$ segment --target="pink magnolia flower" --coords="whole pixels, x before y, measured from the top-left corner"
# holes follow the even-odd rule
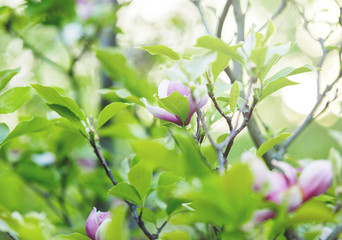
[[[183,96],[187,97],[189,102],[190,110],[187,119],[183,123],[180,117],[175,114],[171,113],[164,109],[160,107],[156,107],[149,105],[145,99],[143,99],[146,107],[154,116],[160,119],[168,121],[176,124],[182,126],[189,125],[191,118],[196,111],[196,105],[198,109],[199,109],[207,103],[209,95],[205,94],[201,97],[195,101],[193,101],[191,94],[191,90],[180,82],[172,82],[168,80],[163,80],[160,84],[158,90],[158,95],[160,99],[167,98],[172,92],[179,92]]]
[[[285,201],[288,205],[288,209],[290,212],[295,210],[305,202],[311,198],[322,194],[328,190],[332,182],[333,176],[333,171],[331,162],[323,160],[317,160],[312,162],[303,169],[298,180],[297,177],[297,173],[296,169],[286,162],[274,161],[271,163],[280,171],[275,171],[265,170],[266,165],[264,164],[262,160],[255,155],[248,153],[241,159],[247,163],[254,178],[254,190],[258,192],[264,189],[261,193],[264,194],[266,200],[273,202],[279,205]],[[272,218],[272,210],[263,209],[263,210],[255,213],[254,220],[258,222]]]
[[[85,228],[87,236],[92,240],[99,240],[103,239],[103,233],[105,230],[104,226],[108,226],[108,222],[111,221],[111,213],[109,212],[102,212],[98,211],[94,206],[93,209],[88,217],[85,224]]]
[[[333,171],[331,162],[323,160],[312,161],[308,166],[306,166],[303,170],[300,176],[298,183],[301,188],[303,192],[305,201],[311,198],[322,194],[327,191],[330,186],[332,182],[333,176]]]

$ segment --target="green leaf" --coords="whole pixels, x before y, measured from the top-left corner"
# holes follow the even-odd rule
[[[116,48],[106,48],[104,49],[98,49],[96,52],[96,56],[100,61],[106,73],[110,76],[113,81],[117,82],[121,82],[129,92],[138,97],[138,98],[145,97],[150,99],[154,93],[154,89],[152,89],[146,80],[138,78],[138,75],[134,68],[130,66],[125,56]]]
[[[292,133],[282,133],[282,134],[276,137],[270,139],[266,142],[262,144],[259,148],[257,152],[257,156],[261,157],[269,150],[274,146],[279,143],[283,141],[288,138],[288,137],[292,135]]]
[[[68,108],[61,105],[55,104],[47,104],[49,108],[56,112],[62,117],[63,117],[71,121],[72,122],[80,122],[80,119]]]
[[[25,121],[18,124],[14,129],[6,138],[2,143],[3,144],[8,141],[15,138],[23,135],[41,131],[45,130],[53,125],[53,122],[36,116],[29,121]]]
[[[238,101],[240,93],[239,86],[237,81],[235,81],[231,88],[229,98],[229,103],[231,111],[233,112],[236,108]]]
[[[157,218],[155,213],[149,209],[147,208],[143,208],[143,211],[142,218],[145,222],[146,221],[150,222],[156,225],[157,221]],[[139,216],[140,214],[141,208],[140,208],[138,209],[137,209]]]
[[[324,204],[320,202],[313,200],[311,200],[302,205],[299,209],[296,210],[295,214],[291,217],[290,217],[289,221],[291,224],[306,223],[313,223],[311,222],[319,223],[333,221],[335,218],[330,208],[328,207]]]
[[[135,187],[135,188],[138,192],[141,198],[144,199],[150,187],[152,180],[152,173],[153,173],[151,168],[140,161],[140,162],[135,165],[135,166],[131,168],[128,174],[128,179],[130,184]]]
[[[59,235],[52,239],[55,240],[89,240],[89,238],[79,233],[72,233],[74,234],[66,235]]]
[[[85,117],[82,111],[79,107],[76,102],[75,102],[70,98],[62,96],[52,87],[49,87],[38,84],[32,84],[32,86],[41,97],[45,99],[48,103],[53,104],[55,104],[63,106],[67,108],[72,112],[81,120],[85,121]]]
[[[126,217],[126,213],[127,211],[125,206],[121,205],[118,205],[112,212],[112,221],[110,222],[106,232],[104,235],[104,238],[99,238],[102,240],[128,240],[127,234]]]
[[[115,102],[108,105],[100,112],[98,119],[96,130],[97,130],[102,127],[105,123],[122,110],[128,106],[128,104],[119,102]]]
[[[236,46],[232,47],[228,46],[225,42],[218,38],[212,36],[206,35],[208,36],[203,36],[197,39],[197,43],[196,46],[220,52],[239,62],[243,63],[243,58],[238,54],[236,50],[237,48]]]
[[[155,141],[147,140],[139,140],[132,143],[132,147],[139,158],[146,164],[155,169],[161,168],[165,170],[168,170],[176,174],[183,173],[184,169],[184,163],[182,158],[178,154],[171,150],[167,149],[164,143],[160,143]]]
[[[267,42],[269,38],[273,35],[274,31],[274,25],[272,21],[273,20],[270,20],[267,27],[267,31],[266,34],[264,38],[264,42]]]
[[[184,125],[186,121],[190,112],[190,106],[189,101],[187,97],[181,95],[179,92],[176,91],[172,93],[167,97],[158,99],[159,104],[160,102],[161,107],[165,108],[166,110],[178,116]]]
[[[265,98],[266,97],[277,91],[282,88],[287,86],[294,85],[298,84],[298,83],[288,80],[290,79],[284,78],[280,78],[278,79],[273,81],[267,85],[266,86],[263,91],[259,100],[259,102]]]
[[[100,89],[99,91],[103,98],[110,102],[117,102],[134,103],[139,105],[144,106],[144,105],[140,99],[133,95],[128,90],[124,89]]]
[[[128,201],[138,206],[140,206],[142,202],[139,194],[135,188],[131,185],[127,183],[122,182],[120,183],[119,183],[111,189],[109,190],[109,194]]]
[[[281,70],[265,81],[265,84],[268,84],[280,78],[288,77],[289,76],[298,74],[308,72],[315,71],[315,70],[312,66],[308,65],[304,65],[303,67],[295,68],[291,67],[287,67]]]
[[[12,69],[4,70],[0,72],[0,91],[4,88],[11,79],[18,73],[19,73],[20,69],[21,68],[16,68],[18,69]]]
[[[183,154],[186,174],[189,177],[194,176],[202,178],[211,175],[211,170],[206,161],[202,156],[200,152],[199,148],[193,137],[187,132],[183,129],[179,128],[175,128],[171,130],[172,135]]]
[[[30,99],[32,94],[31,89],[30,87],[17,87],[9,90],[4,93],[5,94],[0,95],[0,114],[4,114],[13,112],[16,110],[23,104]]]
[[[191,238],[189,234],[187,232],[179,230],[176,230],[176,231],[164,233],[161,237],[162,240],[191,240]]]
[[[163,45],[155,45],[153,46],[149,46],[141,47],[141,49],[143,49],[147,50],[150,54],[155,55],[157,54],[162,55],[168,57],[172,60],[179,60],[179,54],[168,47],[167,47]]]
[[[4,123],[0,123],[0,144],[5,140],[9,133],[9,129],[7,125]]]
[[[216,60],[211,64],[211,70],[213,77],[214,81],[215,81],[221,72],[227,67],[229,62],[231,59],[232,58],[227,55],[222,53],[223,52],[219,52],[218,51]]]

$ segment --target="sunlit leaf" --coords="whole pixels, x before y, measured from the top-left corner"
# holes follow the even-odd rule
[[[4,88],[11,79],[18,73],[19,73],[20,69],[21,68],[16,68],[18,69],[10,69],[4,70],[0,72],[0,91]]]
[[[72,233],[74,234],[66,235],[59,235],[52,239],[55,240],[89,240],[89,238],[79,233]]]
[[[257,156],[261,157],[269,150],[274,146],[279,143],[283,141],[288,138],[288,137],[292,135],[291,133],[282,133],[282,134],[276,137],[272,138],[268,140],[260,146],[257,152]]]
[[[287,86],[294,85],[298,84],[298,83],[288,80],[290,79],[284,78],[278,78],[278,79],[273,81],[267,85],[264,89],[260,98],[259,101],[263,100],[264,98],[268,96],[282,88]]]
[[[234,47],[231,47],[226,43],[220,39],[212,36],[206,35],[208,36],[203,36],[197,39],[197,41],[196,46],[209,49],[220,52],[232,58],[233,59],[242,63],[243,62],[243,58],[238,54],[236,50],[238,48]]]
[[[139,194],[135,188],[131,185],[127,183],[122,182],[120,183],[119,183],[111,189],[109,190],[109,194],[116,197],[126,200],[133,203],[134,204],[140,206],[141,204],[141,199]]]
[[[99,115],[96,129],[97,129],[101,128],[104,124],[119,112],[128,106],[127,104],[119,102],[115,102],[108,105],[101,111]]]
[[[150,185],[152,181],[152,170],[149,166],[144,164],[141,162],[139,162],[131,168],[128,174],[128,179],[130,184],[135,187],[135,188],[139,193],[142,199],[145,197],[150,187]]]
[[[231,88],[229,98],[229,103],[231,111],[234,111],[236,108],[240,94],[239,86],[237,82],[238,81],[235,81]]]
[[[38,84],[32,84],[32,86],[42,98],[44,98],[47,102],[51,104],[55,104],[63,106],[67,108],[72,112],[81,120],[85,120],[85,117],[82,111],[75,101],[74,101],[70,98],[62,96],[53,88],[51,87],[45,86]]]
[[[30,87],[18,87],[10,89],[1,95],[0,96],[0,114],[4,114],[13,112],[16,110],[23,104],[31,98],[32,92]]]
[[[145,46],[140,48],[143,49],[147,50],[150,54],[155,55],[157,54],[165,56],[171,59],[172,60],[179,60],[179,54],[168,47],[167,47],[163,45],[156,45],[152,46]]]

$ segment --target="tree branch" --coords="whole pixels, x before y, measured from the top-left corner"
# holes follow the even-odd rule
[[[140,229],[142,230],[146,237],[151,240],[158,239],[159,235],[158,230],[156,234],[151,234],[147,229],[144,223],[144,222],[139,215],[136,210],[137,206],[129,201],[125,200],[125,201],[129,207],[130,210],[133,215],[133,217],[135,220]],[[89,142],[93,149],[95,154],[97,157],[101,165],[104,169],[106,173],[106,174],[114,186],[116,186],[117,182],[114,177],[106,161],[102,155],[98,147],[94,138],[90,138]]]
[[[13,240],[19,240],[17,237],[9,232],[7,232],[7,234],[9,237],[10,238]]]
[[[219,38],[221,38],[223,27],[224,23],[230,7],[232,4],[233,0],[227,0],[223,10],[220,18],[219,21],[217,28],[216,35]]]
[[[285,9],[287,5],[288,1],[289,0],[283,0],[281,4],[275,13],[271,16],[271,20],[273,20],[279,16]],[[267,26],[268,22],[268,21],[264,23],[257,31],[259,32]]]
[[[203,24],[205,28],[207,33],[210,35],[211,35],[211,33],[209,29],[203,14],[200,4],[200,0],[191,0],[197,8],[201,18],[202,24]]]
[[[342,231],[342,224],[340,224],[335,227],[335,228],[326,239],[327,240],[337,240],[339,236]]]

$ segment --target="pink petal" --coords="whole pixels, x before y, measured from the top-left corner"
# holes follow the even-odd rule
[[[164,109],[159,107],[154,107],[148,104],[146,100],[147,99],[143,99],[143,101],[147,109],[156,117],[160,119],[168,121],[176,124],[181,126],[183,125],[181,120],[176,116],[170,113]]]
[[[95,237],[98,226],[96,219],[96,209],[94,206],[93,209],[87,219],[85,225],[85,230],[87,235],[90,239],[95,240]]]
[[[191,95],[191,91],[190,88],[186,87],[183,83],[179,82],[170,82],[168,86],[167,92],[167,96],[168,96],[175,91],[179,92],[182,96],[189,96]]]
[[[273,210],[267,209],[262,209],[260,210],[256,210],[254,213],[253,217],[253,221],[257,223],[261,223],[269,219],[274,217],[275,216],[275,212]]]
[[[96,233],[99,227],[106,219],[110,218],[111,214],[110,212],[103,212],[97,211],[95,207],[93,207],[93,209],[89,215],[86,221],[85,226],[85,230],[88,237],[92,240],[96,240]]]
[[[294,168],[289,164],[285,162],[281,161],[273,160],[272,163],[275,166],[281,169],[283,172],[285,176],[289,186],[296,184],[297,180],[297,172],[295,168]]]
[[[168,90],[168,89],[170,82],[169,80],[163,80],[159,85],[158,90],[158,94],[159,98],[165,98],[170,94],[167,94]]]
[[[302,189],[304,193],[304,199],[307,200],[311,198],[322,194],[327,191],[330,186],[332,182],[333,176],[333,171],[331,162],[324,160],[317,160],[312,162],[307,166],[303,170],[299,178],[299,184]]]
[[[270,201],[272,201],[278,204],[281,204],[283,200],[283,193],[287,191],[288,187],[287,181],[284,175],[278,172],[275,172],[273,171],[268,174],[268,178],[267,181],[269,185],[268,186],[268,193],[266,199]]]

